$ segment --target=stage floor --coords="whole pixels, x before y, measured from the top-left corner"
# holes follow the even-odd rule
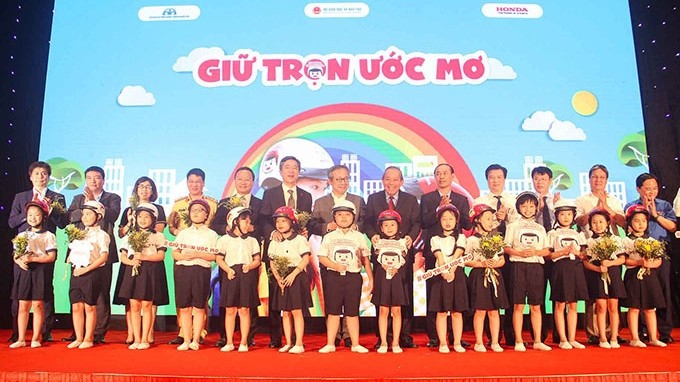
[[[213,381],[315,380],[408,381],[425,380],[463,380],[536,381],[540,380],[583,381],[680,381],[680,344],[674,343],[665,348],[653,348],[639,349],[626,346],[611,350],[590,346],[583,350],[562,350],[554,346],[550,352],[530,350],[522,354],[507,347],[503,353],[478,353],[469,349],[465,354],[442,354],[425,346],[426,338],[421,332],[416,334],[417,349],[407,349],[401,354],[379,354],[372,350],[367,354],[352,354],[348,348],[340,347],[336,353],[319,355],[318,350],[325,342],[325,336],[318,334],[305,335],[306,352],[300,355],[282,354],[267,347],[268,337],[265,333],[256,335],[256,346],[246,353],[224,353],[214,346],[218,335],[212,333],[199,351],[177,351],[174,346],[165,344],[173,337],[173,333],[157,333],[156,346],[146,351],[130,351],[124,343],[125,332],[113,331],[106,336],[107,343],[87,350],[67,349],[64,342],[47,343],[41,348],[8,349],[8,343],[0,346],[0,382],[19,381],[164,381],[208,380]],[[362,344],[368,347],[375,345],[375,338],[369,334],[361,336]],[[54,331],[56,341],[70,333],[65,331]],[[466,332],[463,339],[473,343],[473,333]],[[10,332],[4,329],[0,334],[2,341],[9,337]],[[579,333],[577,340],[585,343],[585,333]]]

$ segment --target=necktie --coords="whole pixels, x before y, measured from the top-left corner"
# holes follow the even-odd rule
[[[389,196],[388,201],[388,206],[389,210],[394,210],[395,208],[394,198],[393,196]]]
[[[548,231],[552,228],[551,225],[550,213],[549,208],[547,202],[547,196],[542,196],[543,207],[541,212],[542,216],[542,224],[547,232]]]
[[[293,195],[293,190],[287,190],[288,194],[289,194],[287,202],[287,206],[291,208],[295,208],[295,201]]]
[[[38,201],[40,200],[40,196],[39,193],[34,191],[33,197],[32,201]]]
[[[501,221],[498,227],[498,231],[503,235],[505,235],[506,227],[505,220]],[[496,208],[497,212],[502,206],[502,200],[501,202],[502,196],[500,195],[496,195],[494,196],[497,200]]]

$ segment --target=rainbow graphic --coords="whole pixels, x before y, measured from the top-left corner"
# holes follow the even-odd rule
[[[315,142],[325,148],[337,164],[342,153],[357,154],[361,161],[361,179],[380,179],[385,163],[396,163],[411,162],[412,157],[420,155],[437,155],[439,163],[449,163],[454,167],[458,182],[471,196],[479,195],[479,189],[468,166],[453,145],[437,131],[419,119],[395,109],[379,105],[362,103],[342,103],[318,107],[298,114],[282,122],[271,129],[252,145],[235,167],[248,166],[257,174],[264,154],[269,147],[286,138],[304,138]],[[223,191],[222,197],[234,194],[233,171]],[[258,193],[257,181],[252,193]]]

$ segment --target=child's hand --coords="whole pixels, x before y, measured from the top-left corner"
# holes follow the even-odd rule
[[[371,236],[371,241],[373,246],[377,245],[378,241],[380,240],[380,236],[378,234]]]
[[[80,276],[86,273],[88,273],[87,272],[86,268],[82,267],[75,267],[77,268],[73,269],[73,276]]]
[[[228,280],[233,280],[235,277],[235,271],[230,267],[228,267],[227,270],[227,276]]]
[[[450,282],[454,280],[455,276],[455,272],[446,271],[442,273],[442,275],[447,282]]]
[[[309,236],[309,233],[306,227],[301,230],[300,234],[306,238],[310,237]]]
[[[282,282],[283,286],[286,287],[291,286],[293,283],[297,275],[293,272],[294,273],[291,273],[287,276],[285,278]]]
[[[392,278],[396,273],[397,275],[398,269],[393,267],[392,267],[388,267],[386,270],[386,271]]]
[[[93,243],[93,248],[91,252],[90,253],[89,263],[92,263],[97,260],[100,256],[100,247],[98,243]]]
[[[507,208],[503,205],[502,204],[496,213],[496,217],[498,221],[503,221],[506,219],[507,215]]]
[[[347,265],[338,263],[338,265],[336,267],[336,271],[342,273],[347,271]]]
[[[486,259],[483,264],[484,264],[485,267],[492,268],[495,266],[496,263],[497,262],[492,259]]]
[[[28,265],[25,258],[26,257],[25,255],[15,260],[15,263],[22,269],[27,271],[28,269]]]
[[[600,267],[600,272],[602,273],[606,273],[608,272],[608,268],[605,264],[604,266],[604,261],[603,263]]]
[[[243,264],[242,269],[242,273],[247,273],[250,269],[248,264]]]
[[[646,268],[650,268],[656,265],[657,259],[643,259],[642,262],[643,265],[642,266]]]
[[[409,250],[411,248],[413,243],[413,239],[409,236],[407,235],[405,238],[406,242],[406,246]]]
[[[275,230],[276,231],[272,231],[271,238],[271,240],[278,242],[281,242],[283,239],[283,237],[281,233]]]

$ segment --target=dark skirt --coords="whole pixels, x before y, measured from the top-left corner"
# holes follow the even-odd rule
[[[471,297],[470,300],[472,309],[479,310],[491,310],[506,309],[510,306],[505,286],[505,282],[500,269],[494,269],[498,274],[496,276],[498,283],[495,288],[491,282],[487,282],[485,287],[484,282],[486,268],[473,268],[470,273],[468,279]]]
[[[611,282],[608,286],[608,294],[605,293],[604,285],[604,281],[602,281],[600,272],[585,269],[585,274],[589,293],[589,297],[591,300],[598,299],[608,299],[612,298],[621,299],[626,298],[626,293],[624,284],[622,278],[622,266],[616,266],[614,267],[609,267],[608,271]]]
[[[258,269],[251,270],[244,274],[242,271],[243,264],[238,264],[231,267],[235,272],[235,279],[228,280],[227,273],[220,269],[220,307],[239,307],[256,308],[259,304],[258,290],[254,287],[253,278],[258,276]]]
[[[54,263],[28,263],[28,270],[24,270],[15,264],[15,275],[10,298],[14,300],[44,300],[53,294],[53,283]]]
[[[288,311],[299,309],[306,309],[313,306],[311,295],[309,279],[307,273],[304,271],[297,275],[291,286],[284,288],[283,293],[277,283],[273,291],[273,295],[270,296],[270,302],[275,310]],[[291,271],[296,268],[290,267]]]
[[[434,281],[428,301],[428,311],[435,312],[447,312],[451,311],[458,312],[468,311],[470,307],[469,303],[466,276],[462,267],[457,267],[455,271],[455,279],[451,282],[447,282],[441,275],[433,277]]]
[[[651,269],[649,275],[644,275],[641,280],[637,278],[638,271],[642,268],[638,267],[625,270],[624,283],[627,294],[627,297],[621,301],[621,306],[640,309],[644,310],[658,308],[665,308],[666,306],[660,282],[658,269]]]
[[[132,271],[133,267],[129,266],[119,268],[124,271],[118,294],[118,298],[126,300],[131,299],[147,301],[153,301],[156,299],[154,292],[160,290],[160,270],[163,266],[163,262],[142,262],[141,266],[138,268],[139,272],[137,276],[132,276]]]
[[[151,263],[156,267],[157,267],[155,275],[156,278],[152,286],[154,288],[153,293],[153,300],[152,304],[156,306],[163,306],[169,304],[169,291],[168,287],[167,274],[164,261]]]
[[[120,295],[120,292],[124,277],[126,274],[130,274],[132,269],[130,266],[126,265],[119,261],[119,268],[114,289],[113,300],[112,298],[112,303],[116,305],[128,305],[128,298],[125,298]]]
[[[97,301],[102,289],[101,289],[104,282],[104,274],[103,276],[100,267],[80,276],[75,276],[72,274],[70,279],[69,294],[70,303],[84,303],[93,306],[97,304]]]
[[[391,279],[387,279],[387,274],[380,264],[374,268],[374,287],[371,302],[376,306],[404,306],[409,304],[409,295],[406,288],[405,276],[404,269],[400,269]]]
[[[575,302],[581,300],[586,300],[589,298],[588,287],[586,280],[582,261],[577,259],[573,260],[565,258],[553,263],[552,270],[552,274],[550,278],[551,293],[550,297],[551,301],[560,302]]]

